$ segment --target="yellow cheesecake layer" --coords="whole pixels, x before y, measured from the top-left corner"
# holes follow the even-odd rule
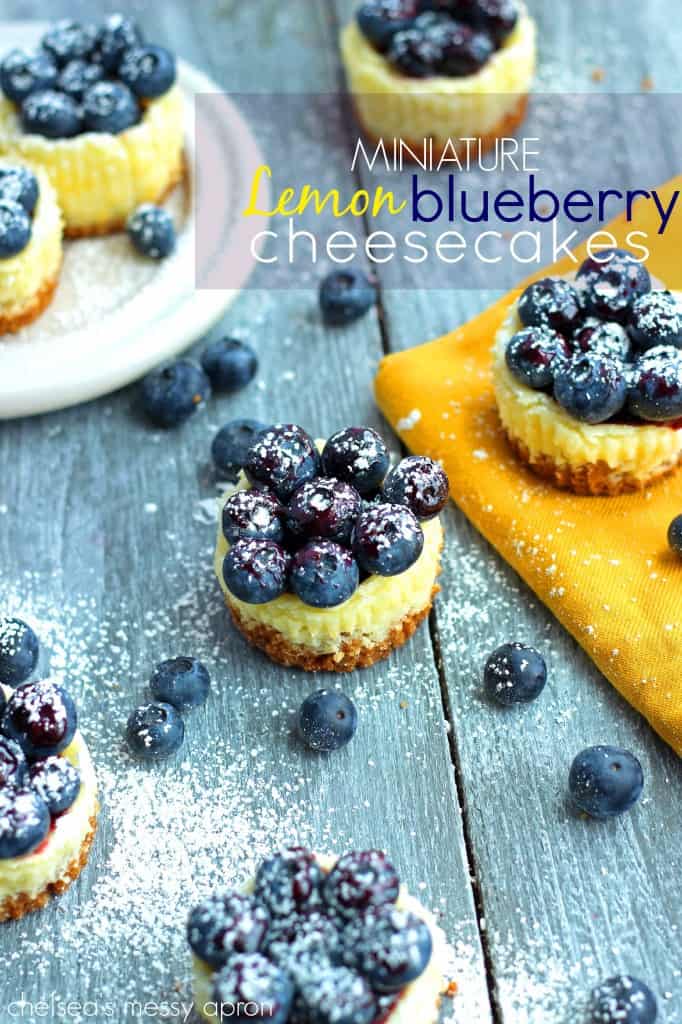
[[[428,1024],[436,1024],[439,1018],[439,1008],[445,985],[445,973],[447,969],[447,944],[445,936],[432,915],[402,886],[396,905],[398,909],[414,914],[426,922],[431,932],[433,947],[431,959],[423,974],[403,990],[399,1001],[387,1019],[382,1017],[382,1024]],[[194,1000],[196,1011],[208,1022],[219,1020],[212,989],[213,969],[203,961],[192,955]],[[331,870],[336,862],[335,857],[318,854],[317,859],[327,873]],[[252,880],[243,888],[246,893],[252,893],[256,881]]]
[[[413,142],[429,138],[441,146],[451,139],[477,138],[494,132],[518,106],[520,99],[528,94],[535,73],[536,55],[536,31],[534,21],[523,8],[515,29],[478,73],[462,77],[411,78],[401,74],[369,43],[354,20],[341,33],[341,50],[349,85],[363,126],[370,135],[377,138],[409,140]]]
[[[508,340],[523,327],[514,303],[506,320],[496,336],[493,354],[493,375],[496,399],[501,420],[508,435],[527,449],[531,462],[547,457],[557,465],[575,468],[603,463],[617,474],[643,483],[676,464],[682,452],[682,431],[664,425],[607,423],[592,425],[577,421],[558,405],[550,395],[531,389],[517,380],[507,367],[505,356]]]
[[[140,203],[158,201],[181,177],[184,130],[184,102],[179,86],[175,84],[166,94],[148,104],[139,123],[117,135],[106,133],[87,133],[70,139],[50,140],[38,135],[23,133],[16,107],[4,97],[0,98],[0,154],[19,156],[46,170],[55,188],[64,217],[68,234],[91,234],[122,227],[130,214]]]

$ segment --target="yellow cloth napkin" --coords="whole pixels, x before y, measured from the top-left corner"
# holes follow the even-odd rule
[[[452,497],[465,514],[523,578],[588,653],[602,672],[670,745],[682,756],[682,559],[668,550],[666,535],[671,519],[682,512],[682,471],[642,493],[612,498],[578,497],[542,482],[516,459],[507,444],[497,417],[491,377],[491,343],[517,290],[464,326],[433,342],[383,359],[375,383],[378,405],[410,450],[442,460],[450,479]],[[679,288],[682,266],[680,233],[673,224],[651,245],[650,272],[670,287]],[[644,203],[636,207],[634,225],[619,217],[608,228],[623,247],[628,230],[648,231],[653,241],[658,225]],[[570,271],[569,259],[533,277]],[[682,185],[682,176],[660,190],[668,197]]]

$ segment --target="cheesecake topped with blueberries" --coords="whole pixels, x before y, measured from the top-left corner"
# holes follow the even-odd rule
[[[418,152],[423,149],[424,140],[432,140],[434,154],[463,149],[463,139],[478,139],[483,150],[499,138],[511,135],[524,117],[536,62],[536,36],[534,23],[521,0],[367,0],[359,5],[354,20],[344,29],[341,38],[341,49],[349,85],[362,128],[371,139],[402,140]]]
[[[443,532],[438,516],[448,499],[448,479],[441,466],[428,458],[410,457],[392,467],[385,443],[375,431],[366,427],[349,427],[335,433],[327,442],[316,443],[299,425],[273,425],[259,433],[247,451],[239,481],[220,509],[214,567],[237,628],[254,644],[279,663],[314,670],[346,671],[374,663],[407,640],[430,610],[439,571]]]
[[[190,911],[186,933],[193,955],[195,1008],[206,1021],[222,1020],[238,1006],[267,1007],[258,1017],[279,1024],[436,1024],[444,983],[445,937],[431,915],[401,885],[395,869],[382,852],[375,850],[352,852],[339,858],[319,856],[294,846],[265,860],[243,892],[226,891],[214,894]]]
[[[608,250],[585,260],[574,279],[548,278],[532,283],[513,305],[495,341],[493,374],[497,405],[504,430],[518,455],[538,474],[575,493],[612,495],[641,489],[675,469],[682,458],[682,307],[677,294],[653,288],[648,270],[625,250]]]
[[[13,49],[0,60],[0,155],[18,156],[45,170],[56,191],[69,237],[94,235],[122,229],[133,210],[142,203],[158,203],[183,176],[184,103],[176,79],[176,59],[167,49],[145,41],[135,21],[121,15],[112,15],[99,25],[62,19],[50,28],[32,51]]]

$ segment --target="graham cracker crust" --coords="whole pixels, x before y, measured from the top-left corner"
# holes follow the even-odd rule
[[[22,893],[12,897],[6,897],[0,904],[0,922],[19,919],[31,912],[42,909],[54,895],[62,894],[77,879],[87,862],[96,831],[97,825],[97,812],[95,811],[89,821],[90,828],[84,839],[79,852],[69,864],[61,877],[56,881],[48,884],[37,896],[31,897]]]
[[[16,312],[4,314],[0,311],[0,334],[15,333],[35,320],[42,314],[51,302],[58,284],[61,267],[61,262],[60,266],[52,277],[44,282],[39,289],[27,303]]]
[[[528,448],[520,441],[512,436],[505,430],[510,446],[521,461],[540,477],[552,483],[558,488],[571,491],[579,496],[615,496],[644,490],[651,484],[673,473],[682,462],[682,451],[672,464],[662,465],[643,478],[612,469],[605,461],[575,467],[568,465],[560,465],[547,455],[531,457]]]

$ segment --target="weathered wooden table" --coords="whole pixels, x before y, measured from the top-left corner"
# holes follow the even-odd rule
[[[452,972],[460,991],[444,1013],[462,1023],[567,1024],[581,1020],[586,995],[595,980],[626,969],[655,988],[666,1024],[682,1021],[681,764],[597,672],[578,647],[453,507],[447,514],[448,539],[441,594],[429,624],[387,662],[341,680],[360,708],[361,725],[354,743],[333,757],[311,757],[292,736],[292,715],[303,697],[326,680],[274,667],[243,643],[230,628],[210,570],[213,530],[206,509],[216,491],[207,451],[215,428],[238,414],[299,422],[322,437],[347,422],[382,426],[372,401],[371,380],[381,353],[421,342],[463,321],[494,298],[484,291],[385,292],[382,312],[347,330],[324,330],[316,313],[315,280],[308,278],[300,291],[244,293],[221,327],[251,339],[262,359],[258,383],[236,397],[219,399],[176,434],[154,433],[135,415],[132,390],[58,414],[0,425],[0,608],[31,617],[43,638],[42,669],[60,673],[80,699],[82,725],[99,766],[104,808],[94,853],[78,885],[38,916],[1,928],[0,1021],[182,1019],[189,997],[183,923],[187,908],[212,886],[239,883],[267,849],[295,840],[329,850],[376,844],[386,848],[416,894],[439,912],[454,949]],[[336,91],[341,84],[336,32],[352,6],[351,0],[203,0],[131,1],[114,4],[139,16],[151,36],[166,42],[233,92]],[[646,3],[529,0],[541,31],[540,87],[554,92],[639,91],[646,75],[660,92],[681,90],[682,25],[667,0]],[[215,688],[208,706],[190,716],[184,753],[177,762],[145,771],[128,758],[122,742],[122,726],[158,659],[181,653],[198,655],[211,667]],[[646,773],[646,795],[634,812],[606,826],[579,819],[565,803],[567,768],[578,749],[596,742],[618,742],[639,754]],[[524,710],[505,715],[481,698],[481,666],[488,652],[505,639],[523,639],[547,652],[551,679],[542,700]],[[2,0],[1,17],[92,16],[94,5],[83,0]],[[319,173],[343,186],[349,137],[320,155]],[[311,147],[319,127],[308,123]]]

